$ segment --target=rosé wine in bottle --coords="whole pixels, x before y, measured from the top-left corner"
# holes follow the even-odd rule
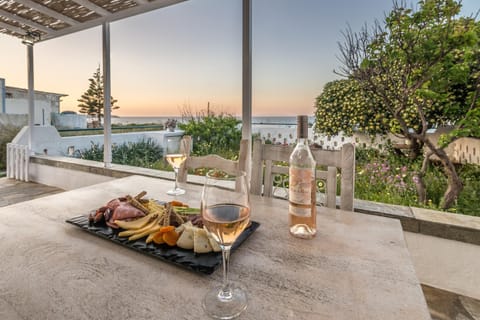
[[[314,237],[316,233],[316,195],[315,172],[316,164],[308,144],[308,116],[301,115],[297,117],[297,144],[290,156],[289,163],[289,231],[293,236],[305,239],[310,239]]]

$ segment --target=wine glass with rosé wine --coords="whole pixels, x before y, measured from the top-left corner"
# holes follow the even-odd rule
[[[250,203],[246,172],[239,171],[234,175],[230,175],[218,170],[212,170],[207,173],[201,199],[201,213],[204,226],[218,244],[222,250],[223,264],[223,283],[208,291],[203,300],[202,306],[207,314],[213,318],[222,319],[231,319],[240,315],[247,308],[247,296],[246,292],[240,285],[230,282],[228,278],[229,263],[230,251],[233,244],[237,238],[249,224],[250,220]]]
[[[166,194],[175,196],[185,194],[185,190],[178,187],[178,172],[180,167],[187,158],[186,151],[181,146],[183,140],[178,141],[178,137],[177,139],[167,138],[167,153],[165,156],[165,158],[172,167],[174,171],[175,175],[175,182],[174,189],[168,190]]]

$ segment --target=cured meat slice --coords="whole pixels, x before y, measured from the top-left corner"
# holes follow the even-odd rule
[[[113,213],[110,218],[106,223],[111,227],[116,229],[119,228],[114,222],[114,221],[119,220],[130,220],[139,218],[145,216],[145,213],[135,207],[129,203],[127,202],[121,202],[114,208]]]

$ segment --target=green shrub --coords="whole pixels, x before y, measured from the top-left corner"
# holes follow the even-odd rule
[[[133,143],[134,142],[125,143],[118,145],[112,145],[112,163],[128,165],[148,168],[152,168],[156,166],[156,163],[162,160],[163,152],[162,147],[150,138],[148,139]],[[98,144],[92,143],[91,148],[90,149],[86,149],[80,152],[82,160],[83,159],[98,161],[103,161],[104,147]]]
[[[239,148],[241,137],[241,131],[239,127],[241,121],[230,115],[223,114],[217,115],[210,113],[209,114],[194,118],[193,117],[186,123],[181,123],[178,125],[180,129],[184,130],[186,135],[192,136],[193,147],[192,154],[197,156],[211,154],[217,154],[226,158],[232,159],[238,156]]]
[[[0,125],[0,170],[6,170],[6,145],[11,142],[18,133],[22,127],[18,127],[13,125]]]
[[[357,146],[355,150],[355,156],[357,165],[358,164],[363,164],[375,161],[382,156],[378,149],[368,148],[362,148]]]
[[[447,186],[447,177],[443,174],[443,170],[441,166],[435,163],[431,163],[428,168],[423,179],[426,187],[426,198],[427,202],[426,207],[431,208],[436,210],[440,210],[440,205]],[[420,206],[417,203],[416,206]]]
[[[479,207],[480,199],[480,166],[468,164],[463,166],[459,169],[459,173],[463,183],[464,183],[464,188],[461,193],[457,201],[456,210],[461,213],[469,215],[480,216],[480,211]]]
[[[91,146],[90,149],[85,149],[80,151],[80,158],[83,159],[88,160],[99,161],[99,162],[103,161],[104,155],[104,149],[103,145],[101,146],[97,143],[95,143],[91,142]],[[113,145],[112,148],[113,150]]]

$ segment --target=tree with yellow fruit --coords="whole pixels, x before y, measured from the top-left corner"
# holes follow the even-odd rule
[[[351,133],[353,128],[370,134],[391,132],[400,134],[410,142],[409,157],[424,157],[424,148],[426,153],[422,167],[417,174],[416,182],[419,201],[423,203],[427,200],[423,180],[430,156],[435,155],[442,165],[448,184],[441,206],[446,209],[452,206],[463,187],[454,165],[445,152],[445,145],[435,145],[427,135],[427,130],[443,125],[457,125],[456,134],[478,134],[474,124],[478,124],[480,117],[480,72],[479,68],[480,48],[480,24],[475,17],[459,17],[461,2],[452,0],[424,0],[419,2],[418,9],[407,8],[405,1],[394,1],[392,10],[385,18],[382,25],[378,20],[372,28],[363,27],[359,33],[348,29],[344,33],[345,41],[340,47],[342,67],[335,72],[347,79],[325,85],[324,91],[317,99],[316,128],[320,133],[335,134],[341,131]],[[450,141],[456,137],[451,135]]]

